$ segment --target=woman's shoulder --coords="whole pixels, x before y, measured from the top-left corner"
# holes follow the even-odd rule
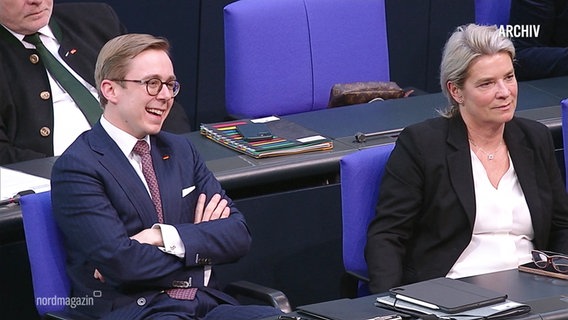
[[[509,125],[516,126],[526,134],[530,135],[535,134],[545,134],[549,133],[549,128],[544,124],[538,121],[530,119],[518,117],[513,117]]]

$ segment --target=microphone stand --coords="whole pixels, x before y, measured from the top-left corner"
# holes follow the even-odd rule
[[[369,133],[356,132],[355,137],[355,141],[359,143],[363,143],[366,142],[367,138],[373,138],[375,137],[389,135],[394,134],[394,136],[396,136],[403,130],[401,129],[394,129],[390,130],[387,130]]]

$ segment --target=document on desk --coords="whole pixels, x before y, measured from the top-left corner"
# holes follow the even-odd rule
[[[5,200],[11,198],[19,192],[26,190],[32,190],[37,193],[50,190],[50,180],[48,179],[6,168],[0,167],[0,200]]]

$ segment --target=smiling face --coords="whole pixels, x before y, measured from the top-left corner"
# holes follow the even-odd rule
[[[517,82],[515,76],[511,57],[506,53],[499,53],[491,55],[483,55],[473,60],[469,67],[467,76],[462,88],[458,88],[451,83],[448,83],[448,90],[452,96],[460,105],[460,112],[464,120],[468,126],[481,127],[499,127],[513,118],[516,107],[517,99]]]
[[[53,7],[53,0],[0,0],[0,23],[2,24],[14,32],[26,35],[35,33],[41,28],[47,25],[51,16]]]
[[[146,89],[146,84],[119,81],[103,80],[101,86],[103,92],[109,103],[105,107],[104,115],[107,120],[119,128],[133,136],[140,139],[149,134],[157,134],[161,129],[163,123],[169,113],[174,101],[173,93],[164,84],[156,96],[150,95]],[[162,50],[150,49],[140,53],[131,60],[128,66],[128,71],[123,79],[136,80],[146,80],[157,78],[164,82],[175,80],[172,62],[166,52]]]

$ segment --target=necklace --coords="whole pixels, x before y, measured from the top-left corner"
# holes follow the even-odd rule
[[[488,160],[493,160],[495,157],[496,152],[499,151],[500,148],[503,143],[503,140],[501,140],[499,144],[493,152],[487,152],[476,144],[470,139],[468,137],[469,142],[480,151],[484,154],[486,155]]]

